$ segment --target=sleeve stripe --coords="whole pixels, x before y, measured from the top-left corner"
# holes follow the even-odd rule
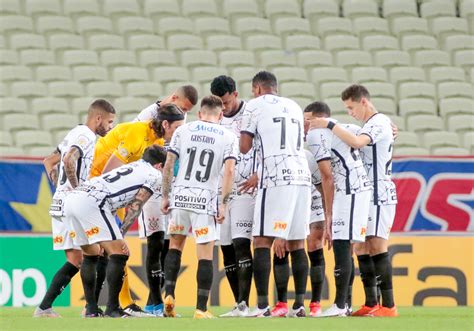
[[[250,137],[254,137],[254,133],[247,131],[243,130],[242,132],[241,130],[241,134],[246,134],[252,136]]]
[[[228,160],[229,159],[234,159],[237,163],[237,158],[234,156],[229,156],[225,158],[224,157],[224,162]]]
[[[179,158],[179,153],[176,151],[170,148],[168,148],[167,152],[170,152],[174,154]]]
[[[369,137],[371,141],[370,143],[373,144],[373,139],[371,135],[367,133],[363,132],[359,135],[365,135]]]
[[[82,148],[77,145],[71,145],[71,148],[74,147],[78,149],[80,153],[80,157],[83,157],[83,153],[84,155]]]
[[[331,160],[331,157],[326,157],[322,158],[316,161],[319,162],[324,161]]]
[[[154,191],[148,187],[147,186],[142,186],[142,188],[146,189],[152,196],[154,193]]]

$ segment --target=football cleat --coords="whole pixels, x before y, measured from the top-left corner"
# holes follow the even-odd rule
[[[377,304],[376,306],[370,307],[365,305],[361,306],[361,308],[354,312],[353,312],[351,316],[359,317],[370,316],[368,315],[381,307]]]
[[[380,308],[373,311],[369,314],[368,315],[368,316],[379,317],[396,317],[398,316],[398,312],[396,306],[390,308],[382,306],[380,306]]]
[[[109,310],[107,308],[104,314],[104,317],[115,318],[128,318],[132,316],[133,315],[128,314],[125,310],[120,308],[115,308],[117,309]]]
[[[260,318],[260,317],[264,318],[268,317],[272,317],[271,313],[270,308],[268,305],[266,308],[261,309],[257,307],[251,312],[250,311],[247,315],[247,317],[256,317]]]
[[[324,311],[323,311],[319,317],[347,317],[347,306],[344,308],[338,308],[336,304],[333,304],[331,307]]]
[[[164,303],[164,316],[167,317],[172,317],[172,318],[176,317],[175,306],[175,299],[170,295],[169,295],[165,298]]]
[[[60,318],[61,316],[56,312],[52,309],[52,307],[45,309],[44,310],[39,307],[37,307],[34,312],[33,315],[34,318]]]
[[[286,317],[288,313],[288,304],[285,302],[277,302],[277,304],[272,308],[271,312],[271,316],[274,317]]]
[[[299,308],[295,309],[290,309],[287,315],[287,317],[298,318],[306,317],[306,314],[304,306],[300,306]]]
[[[157,317],[164,317],[164,307],[163,303],[159,304],[154,306],[153,314]]]
[[[321,315],[322,311],[321,306],[319,302],[311,302],[309,306],[310,310],[309,316],[312,317],[318,317]]]
[[[226,313],[220,315],[218,316],[222,318],[235,317],[239,317],[240,315],[239,316],[238,304],[235,304],[232,309],[232,310]]]
[[[238,313],[239,317],[247,317],[249,313],[249,309],[245,301],[243,301],[237,305]]]
[[[143,311],[139,306],[134,303],[132,303],[123,309],[123,311],[129,315],[134,317],[145,318],[150,317],[154,317],[154,315],[150,313]]]
[[[204,311],[197,309],[196,309],[193,316],[194,319],[211,319],[215,318],[213,314],[208,310]]]

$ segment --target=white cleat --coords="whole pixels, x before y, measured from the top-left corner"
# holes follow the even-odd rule
[[[133,303],[124,308],[123,311],[127,314],[133,317],[144,318],[146,318],[157,317],[153,314],[151,314],[144,311],[137,305],[134,303]]]
[[[347,317],[347,305],[346,307],[342,309],[337,307],[336,303],[335,305],[334,303],[331,307],[324,311],[323,311],[319,317]]]
[[[237,317],[241,316],[239,314],[238,305],[237,303],[233,306],[232,310],[226,313],[219,315],[220,318],[227,318],[233,317]]]
[[[59,318],[62,317],[51,308],[51,307],[44,310],[39,307],[37,307],[34,312],[33,315],[34,318]]]
[[[250,311],[247,315],[247,317],[259,317],[257,318],[263,317],[261,318],[271,317],[270,305],[265,308],[261,309],[257,307],[251,312]]]
[[[291,308],[288,312],[287,317],[294,318],[302,318],[306,317],[306,312],[304,306],[302,306],[296,309]]]
[[[245,301],[240,302],[237,306],[239,317],[248,317],[249,313],[249,309]]]

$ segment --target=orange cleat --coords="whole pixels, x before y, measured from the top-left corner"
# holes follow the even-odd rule
[[[320,302],[311,302],[309,306],[310,310],[310,314],[309,312],[310,317],[318,317],[320,316],[322,312]]]
[[[376,310],[380,309],[381,306],[377,304],[378,305],[372,306],[374,307],[364,306],[366,305],[361,306],[361,308],[354,312],[351,316],[359,317],[372,316],[371,313],[372,313]]]
[[[398,316],[398,312],[396,306],[390,308],[382,306],[380,306],[380,308],[370,313],[368,316],[379,317],[396,317]]]
[[[272,308],[271,312],[271,316],[274,317],[286,317],[286,316],[288,313],[288,304],[285,302],[277,302],[277,304]]]

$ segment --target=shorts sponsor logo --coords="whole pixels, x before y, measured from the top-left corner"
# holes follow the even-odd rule
[[[237,221],[235,225],[236,225],[237,228],[250,228],[252,227],[252,223],[254,222],[250,221],[245,221],[241,220],[243,221]]]
[[[73,239],[76,237],[76,232],[74,231],[70,231],[69,236],[72,240]]]
[[[201,228],[195,229],[194,232],[197,238],[198,237],[199,237],[207,235],[209,231],[208,227],[203,227]]]
[[[341,219],[336,219],[334,220],[333,221],[333,226],[344,226],[345,224],[345,222]]]
[[[361,236],[365,236],[366,234],[366,228],[364,227],[362,227],[360,233]]]
[[[87,237],[90,238],[96,235],[100,232],[100,229],[98,227],[94,227],[90,229],[85,231]]]
[[[168,231],[171,233],[179,232],[183,232],[184,230],[184,226],[182,225],[170,224],[168,228]]]
[[[278,231],[282,231],[286,230],[287,226],[287,223],[282,221],[277,221],[273,223],[274,227],[273,226],[273,230]]]
[[[64,237],[60,235],[56,235],[58,236],[54,236],[53,241],[53,242],[55,245],[62,244],[64,241]]]

